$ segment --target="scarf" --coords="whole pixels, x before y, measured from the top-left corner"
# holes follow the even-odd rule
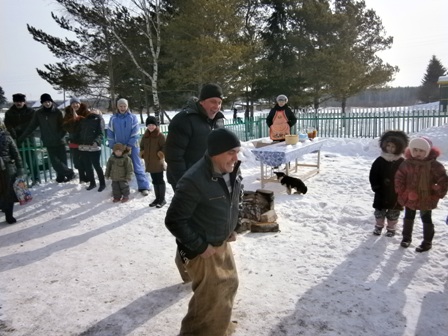
[[[429,210],[430,196],[431,178],[430,174],[431,164],[431,160],[426,160],[424,161],[415,161],[414,163],[417,168],[420,167],[420,173],[418,179],[417,189],[418,199],[421,200],[421,210]]]

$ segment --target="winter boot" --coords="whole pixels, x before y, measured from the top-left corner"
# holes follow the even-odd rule
[[[398,220],[393,220],[387,219],[387,230],[386,235],[387,237],[391,237],[395,236],[396,228],[396,226],[398,222]]]
[[[384,226],[385,220],[384,216],[379,218],[376,218],[376,223],[375,228],[373,232],[374,235],[381,235],[381,232]]]
[[[153,185],[154,189],[154,192],[156,197],[154,201],[149,204],[149,207],[153,207],[157,206],[157,205],[159,202],[159,186],[161,185],[157,184],[155,184]]]
[[[97,173],[100,185],[99,183],[98,193],[99,192],[103,191],[106,187],[105,179],[104,174],[102,169],[98,171],[97,172]]]
[[[432,242],[435,232],[433,223],[423,223],[423,240],[421,244],[416,248],[416,252],[422,252],[430,250],[432,247]]]
[[[85,189],[87,190],[91,190],[95,188],[96,186],[96,182],[94,181],[92,182],[91,180],[90,185]]]
[[[4,211],[6,221],[8,224],[12,224],[16,223],[16,219],[13,217],[13,213],[14,203],[7,203],[3,208],[3,213]]]
[[[406,248],[410,246],[410,244],[412,241],[412,235],[414,223],[414,220],[404,218],[403,223],[402,239],[401,246]]]
[[[421,246],[416,247],[416,252],[424,252],[430,250],[432,247],[432,242],[429,242],[425,240],[424,239],[420,245]]]
[[[161,184],[157,186],[159,187],[158,194],[158,198],[159,200],[157,205],[156,206],[157,208],[161,208],[162,207],[166,204],[165,195],[166,190],[166,186],[165,184]]]

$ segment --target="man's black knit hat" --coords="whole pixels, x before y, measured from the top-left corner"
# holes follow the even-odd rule
[[[51,94],[45,93],[43,94],[42,94],[40,98],[40,102],[43,103],[47,101],[49,101],[53,102],[52,97],[49,95]]]
[[[12,95],[13,99],[13,102],[25,102],[26,100],[26,96],[24,94],[20,93],[17,93]]]
[[[228,151],[232,149],[237,147],[241,147],[240,141],[236,135],[232,132],[224,128],[221,128],[214,130],[208,135],[207,144],[208,145],[207,150],[209,156],[214,156]]]
[[[223,93],[221,88],[218,84],[208,83],[210,84],[205,84],[202,88],[199,96],[199,100],[202,101],[207,99],[216,97],[222,99],[223,99]]]

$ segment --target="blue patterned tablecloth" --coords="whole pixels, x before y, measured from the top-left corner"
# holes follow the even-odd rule
[[[293,161],[301,156],[321,149],[322,146],[326,140],[325,139],[321,140],[317,140],[311,141],[304,143],[300,143],[300,142],[295,145],[288,145],[284,142],[279,143],[251,150],[255,156],[257,160],[265,164],[270,166],[277,167],[283,164]]]

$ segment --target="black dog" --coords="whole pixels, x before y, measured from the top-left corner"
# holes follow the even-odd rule
[[[306,194],[307,192],[307,188],[303,181],[298,178],[296,178],[289,176],[282,172],[274,172],[277,176],[278,181],[282,184],[280,185],[286,185],[287,191],[289,195],[292,193],[292,189],[296,189],[296,193],[302,194]]]

